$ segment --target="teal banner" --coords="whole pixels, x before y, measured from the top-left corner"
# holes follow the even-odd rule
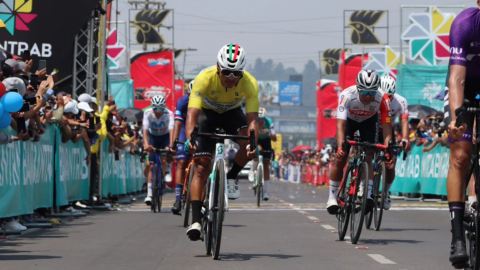
[[[55,154],[56,182],[56,205],[58,206],[67,205],[69,202],[77,200],[88,200],[89,190],[89,180],[90,176],[89,169],[85,160],[87,153],[84,146],[84,142],[81,140],[75,144],[71,141],[64,143],[61,142],[61,134],[57,127],[55,127],[56,131],[56,140],[57,150]]]
[[[54,149],[55,131],[53,127],[47,127],[39,142],[25,142],[21,141],[10,144],[0,146],[0,217],[8,217],[31,213],[37,208],[53,206],[54,153]],[[0,132],[10,135],[17,133],[10,128],[5,129],[1,129]]]
[[[133,80],[131,79],[129,80],[125,80],[111,81],[110,84],[110,88],[111,92],[114,97],[115,103],[119,109],[129,108],[133,108],[134,106],[134,100],[133,102],[134,95]]]
[[[439,66],[408,65],[399,65],[397,79],[397,93],[401,95],[407,99],[409,105],[420,104],[431,107],[439,111],[443,111],[443,101],[433,99],[437,94],[444,90],[448,67],[447,65]],[[412,119],[417,116],[411,114]]]
[[[102,180],[101,189],[102,197],[106,197],[109,195],[120,195],[141,190],[142,185],[146,180],[143,173],[143,168],[145,167],[145,163],[140,163],[140,156],[136,155],[131,155],[127,150],[119,150],[119,160],[115,161],[114,154],[112,153],[108,153],[109,140],[102,141],[102,161],[103,163],[101,168]]]
[[[429,152],[422,152],[422,146],[414,146],[404,162],[400,155],[397,160],[396,169],[396,175],[395,180],[391,188],[391,192],[414,193],[432,194],[441,195],[446,195],[446,181],[449,165],[449,149],[438,145]]]

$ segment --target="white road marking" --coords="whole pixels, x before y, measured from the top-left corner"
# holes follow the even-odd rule
[[[295,199],[295,197],[291,195],[288,197],[291,199]]]
[[[307,216],[308,219],[309,217],[309,219],[314,221],[319,220],[319,219],[313,216]]]
[[[382,264],[396,264],[396,263],[392,261],[387,259],[383,256],[380,254],[366,254],[376,261]]]
[[[297,211],[302,214],[306,214],[308,212],[301,210]]]
[[[335,229],[335,228],[329,225],[321,225],[322,227],[328,230],[330,230]]]

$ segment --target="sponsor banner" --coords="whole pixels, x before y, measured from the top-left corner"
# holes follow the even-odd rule
[[[279,101],[279,82],[277,81],[256,81],[258,82],[259,96],[260,104],[267,104],[278,103]]]
[[[381,23],[383,16],[389,12],[385,10],[357,10],[350,15],[349,24],[345,26],[345,30],[351,28],[350,35],[351,44],[360,45],[382,45],[382,40],[375,34],[375,29],[387,28],[387,37],[388,35],[388,21],[384,20],[382,21],[387,23],[383,26],[385,23]]]
[[[396,171],[396,175],[394,183],[392,184],[391,191],[395,192],[410,193],[418,193],[442,195],[446,195],[446,179],[449,167],[449,149],[438,145],[429,152],[422,152],[423,146],[414,146],[408,155],[406,160],[403,161],[402,154],[397,158]]]
[[[34,209],[53,206],[54,153],[54,148],[55,132],[53,127],[47,127],[39,142],[36,143],[19,141],[9,144],[0,146],[0,217],[9,217],[33,213]],[[1,132],[9,135],[16,135],[16,132],[10,128],[0,130]]]
[[[336,117],[338,102],[338,95],[340,88],[337,82],[331,80],[323,79],[319,82],[321,87],[316,91],[317,103],[317,145],[321,146],[321,141],[326,138],[330,138],[335,137],[336,131]]]
[[[439,100],[435,100],[435,96],[445,89],[444,88],[448,70],[448,66],[444,66],[440,65],[436,66],[416,65],[400,65],[397,80],[397,93],[406,98],[410,105],[417,104],[421,104],[435,109],[438,111],[444,111],[444,102]],[[416,118],[418,117],[410,112],[410,118]]]
[[[131,67],[131,76],[134,82],[134,91],[135,107],[137,108],[144,109],[149,106],[151,98],[157,95],[163,95],[167,100],[167,107],[171,108],[174,103],[174,78],[173,51],[163,51],[161,52],[150,52],[136,55],[132,60]]]
[[[177,104],[177,102],[185,93],[184,88],[184,84],[185,86],[184,80],[179,79],[175,79],[174,83],[174,87],[175,91],[174,98],[173,107],[171,108],[175,108]],[[173,112],[173,109],[172,110]]]
[[[94,8],[98,4],[98,0],[84,0],[80,1],[64,0],[51,0],[47,1],[33,0],[28,1],[22,0],[11,0],[7,1],[0,1],[0,47],[14,55],[22,56],[23,50],[30,50],[31,57],[34,61],[32,71],[34,72],[38,69],[39,60],[46,60],[48,75],[55,68],[59,70],[59,80],[71,75],[74,57],[74,47],[75,37],[79,31],[86,23],[90,17]]]
[[[396,79],[397,75],[397,67],[396,69],[397,64],[405,64],[404,53],[400,54],[401,53],[394,51],[390,46],[385,46],[384,51],[374,52],[368,52],[368,63],[364,67],[364,69],[369,69],[374,70],[378,72],[380,76],[389,75]]]
[[[56,205],[59,206],[66,205],[70,202],[78,200],[88,200],[89,192],[89,186],[90,172],[85,160],[87,154],[82,139],[78,143],[74,143],[70,140],[66,143],[61,143],[61,134],[57,127],[53,127],[56,129],[56,144],[58,147],[55,152],[56,194]]]
[[[132,108],[134,107],[134,101],[133,80],[130,79],[128,80],[109,81],[110,85],[111,94],[114,96],[115,103],[119,109]]]
[[[278,97],[279,103],[281,103],[284,105],[301,105],[302,91],[302,83],[300,82],[279,82],[279,92]]]
[[[354,54],[348,55],[344,52],[341,53],[339,72],[339,84],[342,89],[345,89],[355,84],[356,84],[356,78],[358,74],[362,68],[362,54]],[[368,55],[364,55],[363,63],[368,61]]]
[[[339,69],[339,65],[340,55],[343,50],[344,49],[339,48],[337,49],[329,49],[325,50],[322,54],[322,61],[323,65],[322,68],[322,72],[323,74],[328,76],[333,75],[338,75]]]

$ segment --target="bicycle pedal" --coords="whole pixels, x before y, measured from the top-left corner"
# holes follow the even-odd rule
[[[467,263],[458,263],[456,264],[452,264],[452,266],[456,269],[462,269],[469,270],[471,269],[469,264]]]

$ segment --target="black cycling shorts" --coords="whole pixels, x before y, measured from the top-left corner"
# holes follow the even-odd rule
[[[268,138],[262,138],[264,139],[259,138],[258,141],[258,146],[259,144],[262,148],[262,150],[272,150],[271,141],[270,137],[266,137]],[[271,159],[271,152],[267,153],[262,154],[264,159]]]
[[[197,122],[199,129],[199,133],[214,133],[216,128],[222,128],[227,134],[232,135],[237,135],[240,130],[247,128],[247,123],[246,116],[240,107],[239,107],[220,114],[212,110],[203,108],[201,112]],[[210,138],[202,137],[198,137],[198,146],[196,151],[193,157],[198,157],[203,156],[212,157],[213,152],[215,149],[215,140]]]
[[[357,130],[360,132],[360,137],[362,142],[368,142],[372,144],[376,142],[377,127],[378,117],[378,113],[370,118],[362,122],[357,122],[353,120],[347,118],[347,123],[345,129],[345,136],[344,141],[348,135],[352,141]],[[351,147],[347,144],[347,151],[348,153]]]

